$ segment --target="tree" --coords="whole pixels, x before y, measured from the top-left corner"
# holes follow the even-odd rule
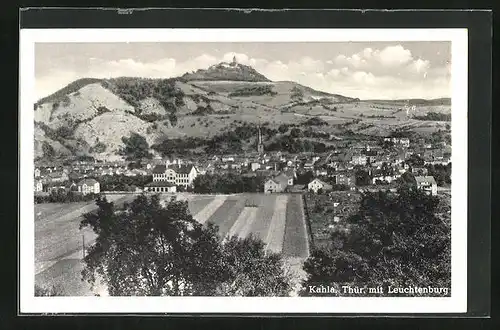
[[[314,177],[314,173],[311,171],[306,171],[308,172],[301,173],[297,175],[297,179],[296,180],[297,184],[303,185],[306,184],[310,183]]]
[[[360,169],[361,170],[357,170],[355,174],[356,185],[363,186],[369,185],[371,184],[371,180],[370,176],[368,172]]]
[[[42,151],[44,156],[48,158],[53,158],[55,155],[55,151],[53,147],[46,141],[44,141],[42,145]]]
[[[125,204],[123,210],[117,210],[113,204],[100,196],[96,201],[99,210],[84,215],[80,227],[90,226],[97,235],[95,244],[88,249],[88,253],[84,260],[85,267],[82,273],[84,279],[93,285],[98,274],[107,286],[110,295],[213,295],[217,294],[234,295],[280,295],[289,293],[290,284],[280,255],[266,255],[263,243],[258,240],[233,238],[223,242],[218,234],[218,228],[210,223],[204,226],[195,221],[189,212],[187,202],[171,200],[162,205],[158,196],[149,197],[142,195],[131,202]]]
[[[122,150],[122,154],[126,156],[127,160],[135,160],[143,158],[151,158],[152,154],[149,151],[149,145],[144,137],[136,133],[132,133],[130,137],[122,137],[122,139],[124,146]]]
[[[290,136],[294,138],[301,137],[302,135],[302,134],[301,130],[297,128],[293,128],[290,132]]]
[[[413,187],[416,185],[416,181],[414,175],[407,171],[408,172],[404,172],[398,180],[398,182],[400,186],[400,188],[408,188]]]
[[[451,222],[436,215],[439,199],[415,189],[400,189],[397,194],[380,192],[376,193],[368,193],[364,195],[358,212],[347,219],[344,225],[336,227],[330,238],[329,246],[326,248],[314,250],[303,266],[308,278],[303,283],[303,295],[308,295],[308,286],[323,283],[331,283],[339,289],[344,285],[363,287],[372,287],[383,286],[387,294],[387,287],[428,286],[450,288],[451,280]]]
[[[282,124],[278,127],[278,131],[282,134],[286,133],[288,130],[288,125],[284,124]]]
[[[168,118],[172,126],[176,126],[178,119],[177,121],[177,117],[176,114],[172,112],[173,113],[170,113]]]
[[[244,239],[239,239],[233,236],[223,245],[224,265],[221,276],[227,279],[216,290],[216,295],[227,296],[288,296],[292,289],[291,274],[284,264],[282,258],[279,254],[265,252],[264,243],[259,239],[250,236]]]
[[[412,167],[419,167],[423,166],[425,162],[423,158],[420,156],[416,154],[411,154],[406,161],[406,163]]]

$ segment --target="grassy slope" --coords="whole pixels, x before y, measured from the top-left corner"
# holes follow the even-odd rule
[[[97,142],[97,137],[108,146],[106,152],[100,155],[93,155],[101,158],[115,156],[122,143],[120,138],[134,132],[144,135],[151,144],[163,138],[202,137],[211,137],[225,131],[234,129],[241,121],[256,124],[268,123],[274,128],[284,123],[291,124],[299,124],[311,116],[319,116],[331,125],[321,128],[325,133],[340,134],[346,129],[339,126],[359,118],[362,123],[348,127],[352,131],[364,134],[380,136],[389,134],[396,129],[406,129],[426,134],[444,128],[446,123],[440,122],[408,120],[401,101],[366,101],[354,102],[350,99],[337,95],[323,93],[292,82],[199,81],[175,82],[175,87],[184,93],[184,105],[177,109],[178,123],[173,127],[165,120],[149,123],[126,112],[135,110],[129,104],[98,83],[86,80],[67,87],[54,95],[43,99],[45,103],[40,105],[35,112],[36,120],[49,124],[53,129],[65,124],[68,119],[86,121],[78,126],[75,131],[76,137],[93,145]],[[450,107],[443,100],[425,102],[421,100],[413,100],[417,106],[414,115],[422,115],[430,111],[449,113]],[[231,92],[243,88],[269,84],[276,95],[260,95],[245,97],[227,97]],[[141,103],[142,112],[165,114],[165,109],[154,99],[150,98]],[[293,103],[292,96],[293,89],[300,89],[304,99],[310,100],[325,97],[330,98],[329,102],[317,101]],[[209,104],[216,113],[199,116],[189,115],[201,106],[205,108]],[[52,102],[68,92],[73,92],[69,96],[70,104],[61,104],[53,110]],[[64,155],[72,152],[52,141],[47,141]],[[99,106],[107,107],[112,111],[95,117]],[[41,143],[36,146],[36,155],[41,156]],[[218,110],[224,113],[217,114]]]

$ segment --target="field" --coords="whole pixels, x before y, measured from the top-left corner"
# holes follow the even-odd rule
[[[213,223],[218,226],[221,237],[236,236],[243,238],[252,235],[261,238],[269,251],[282,252],[294,272],[299,272],[301,262],[309,255],[309,249],[301,195],[291,195],[238,194],[230,195],[200,195],[178,194],[176,199],[187,200],[189,209],[194,218],[201,223]],[[96,209],[95,202],[84,202],[65,204],[35,204],[35,282],[45,287],[57,285],[68,295],[87,295],[92,294],[88,285],[80,280],[80,274],[83,267],[81,260],[83,255],[82,244],[84,238],[86,247],[95,240],[95,234],[88,229],[79,230],[81,215]],[[107,197],[118,205],[133,199],[135,195],[111,195]],[[172,198],[166,194],[161,197],[165,200]]]

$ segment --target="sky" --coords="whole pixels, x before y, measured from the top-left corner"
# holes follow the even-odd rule
[[[294,81],[321,91],[364,99],[390,99],[451,97],[451,42],[429,42],[419,41],[417,42],[344,42],[284,43],[274,42],[258,43],[254,42],[238,43],[163,42],[159,43],[36,43],[35,48],[35,84],[37,99],[45,97],[77,79],[86,77],[105,78],[124,76],[133,76],[155,78],[165,78],[174,77],[224,61],[230,62],[234,55],[239,63],[249,65],[273,81]]]

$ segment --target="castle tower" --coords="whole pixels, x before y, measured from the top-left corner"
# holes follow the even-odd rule
[[[258,141],[257,150],[259,154],[262,154],[264,152],[264,148],[262,143],[262,139],[260,125],[258,128]]]

